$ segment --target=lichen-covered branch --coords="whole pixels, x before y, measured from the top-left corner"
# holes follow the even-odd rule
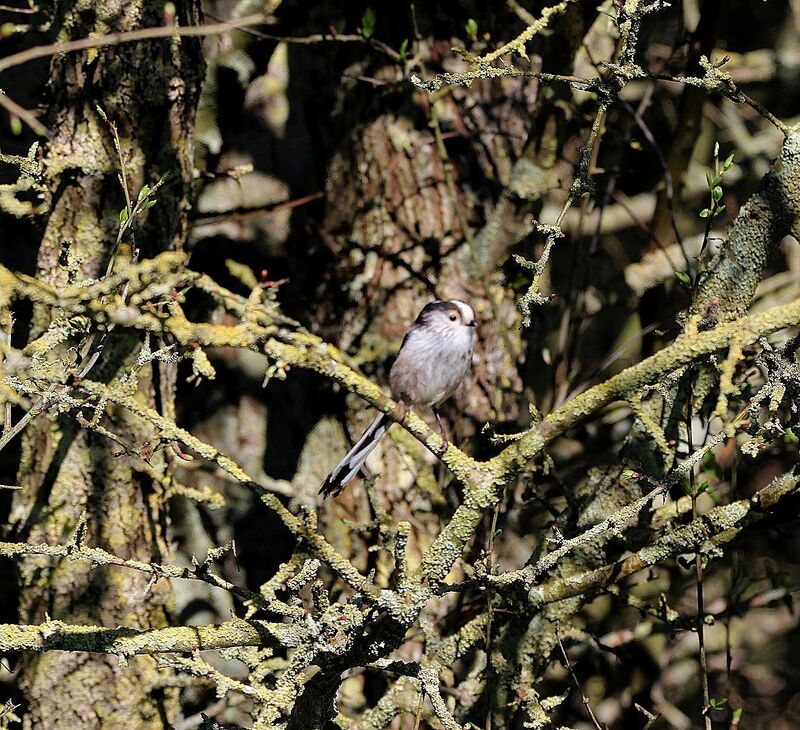
[[[300,643],[302,634],[297,628],[287,624],[250,620],[233,619],[223,624],[193,627],[172,627],[148,630],[125,628],[110,628],[82,625],[76,626],[57,621],[49,621],[39,625],[0,625],[0,651],[72,651],[113,654],[124,657],[140,654],[177,653],[248,646],[294,647]]]
[[[791,498],[796,497],[800,478],[793,471],[779,477],[752,497],[715,508],[684,527],[668,531],[651,544],[628,557],[613,564],[564,579],[554,578],[543,584],[531,587],[527,597],[535,607],[579,596],[593,594],[604,589],[612,583],[618,584],[631,575],[682,553],[702,550],[705,544],[719,545],[731,542],[747,528],[778,512]]]

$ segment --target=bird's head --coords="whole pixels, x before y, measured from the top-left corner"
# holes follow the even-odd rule
[[[477,324],[474,312],[470,305],[462,301],[455,300],[438,300],[431,302],[424,307],[418,316],[415,324],[443,332],[452,332],[463,331],[466,327],[473,334]]]

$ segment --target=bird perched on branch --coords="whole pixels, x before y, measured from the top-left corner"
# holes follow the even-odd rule
[[[405,336],[389,377],[392,393],[403,407],[420,406],[432,406],[443,440],[447,443],[447,434],[437,407],[453,394],[471,366],[476,336],[476,321],[473,309],[467,303],[457,300],[436,300],[425,306]],[[355,476],[379,441],[391,426],[392,420],[388,415],[380,414],[344,458],[327,477],[319,492],[326,496],[338,494]]]

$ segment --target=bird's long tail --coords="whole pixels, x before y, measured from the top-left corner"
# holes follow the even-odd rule
[[[326,478],[319,492],[326,496],[336,495],[342,491],[347,484],[353,479],[365,462],[368,456],[388,430],[393,421],[387,416],[382,414],[376,418],[344,458],[331,472]]]

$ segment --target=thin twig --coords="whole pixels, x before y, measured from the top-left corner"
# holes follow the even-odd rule
[[[99,48],[146,40],[176,37],[198,37],[223,34],[230,31],[265,23],[270,17],[262,12],[217,23],[194,26],[159,26],[84,38],[72,41],[39,46],[0,58],[0,73],[14,67],[36,59],[95,48]]]
[[[43,136],[48,136],[48,129],[39,121],[34,113],[24,108],[12,99],[0,88],[0,105],[8,111],[11,116],[15,116],[29,126],[36,135]]]
[[[558,624],[555,626],[555,632],[558,644],[565,663],[566,668],[571,676],[574,683],[581,696],[582,701],[593,724],[599,730],[606,730],[605,725],[600,723],[597,719],[591,707],[590,701],[586,695],[570,661],[562,641]]]
[[[706,730],[712,730],[710,712],[710,696],[704,636],[705,617],[704,612],[704,574],[702,553],[698,545],[695,554],[697,611],[696,627],[698,636],[699,657],[703,702],[701,714]],[[687,444],[689,452],[693,452],[693,423],[692,408],[694,373],[694,368],[690,365],[687,372],[688,381],[686,414]],[[696,521],[698,517],[697,506],[697,493],[695,483],[695,470],[693,465],[688,473],[689,489],[692,502],[692,520]]]

